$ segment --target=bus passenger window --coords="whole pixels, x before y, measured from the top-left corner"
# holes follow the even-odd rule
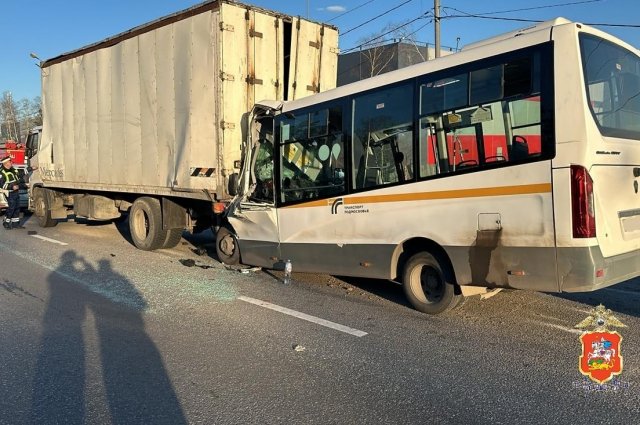
[[[285,203],[315,199],[339,195],[345,192],[344,171],[344,150],[342,130],[342,108],[327,108],[304,113],[289,113],[290,116],[295,115],[295,119],[287,118],[280,120],[280,164],[281,186],[280,201]],[[293,120],[295,128],[289,128]]]
[[[539,95],[526,98],[514,101],[509,103],[509,113],[511,122],[512,136],[512,143],[510,148],[515,154],[513,160],[519,159],[523,159],[541,154],[542,149],[541,142],[541,120],[540,99]],[[518,146],[518,143],[522,144],[526,144],[526,154],[524,154],[524,146]]]
[[[353,100],[354,115],[353,124],[352,153],[352,184],[355,189],[372,188],[411,180],[414,175],[412,106],[413,88],[411,84],[405,84],[397,87],[389,88],[358,97]]]
[[[502,98],[503,80],[503,66],[501,65],[470,72],[470,105],[476,105],[490,102]]]
[[[446,155],[446,148],[441,156],[437,136],[437,118],[433,117],[425,117],[420,120],[419,150],[418,161],[420,177],[428,177],[436,175],[447,171],[441,169],[441,162],[447,160]]]
[[[447,110],[463,107],[468,104],[468,74],[460,74],[451,77],[441,78],[435,81],[430,81],[420,86],[420,97],[421,101],[420,114],[430,114]]]

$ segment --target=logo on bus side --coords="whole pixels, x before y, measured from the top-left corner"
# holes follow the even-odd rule
[[[623,364],[623,358],[620,352],[621,348],[622,336],[617,332],[608,330],[606,326],[627,327],[615,317],[609,309],[600,304],[590,312],[589,316],[574,327],[582,329],[595,328],[591,330],[585,330],[580,337],[582,352],[579,358],[579,369],[582,374],[589,377],[593,381],[599,384],[603,384],[622,372]]]
[[[364,204],[351,204],[345,205],[344,198],[337,198],[332,202],[330,199],[327,204],[331,206],[331,214],[334,215],[338,214],[338,208],[343,205],[343,214],[363,214],[369,213],[368,207]]]
[[[338,207],[344,204],[344,202],[343,198],[337,198],[331,205],[331,214],[337,214],[338,212]]]

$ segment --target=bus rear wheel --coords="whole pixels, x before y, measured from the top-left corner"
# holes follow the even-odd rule
[[[439,314],[451,310],[459,304],[463,297],[456,290],[456,286],[452,278],[452,274],[448,268],[432,254],[425,252],[421,252],[412,256],[406,263],[403,274],[403,287],[406,296],[414,308],[424,313],[431,314]]]
[[[216,236],[216,254],[221,262],[228,265],[237,265],[240,261],[240,253],[237,238],[229,228],[223,226],[218,229]]]

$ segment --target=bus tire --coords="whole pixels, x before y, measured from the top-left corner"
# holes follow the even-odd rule
[[[140,197],[135,200],[131,208],[129,216],[129,225],[132,241],[137,248],[146,251],[151,251],[163,247],[167,238],[167,230],[163,230],[161,208],[159,200],[151,197]]]
[[[240,261],[240,253],[237,238],[229,228],[222,226],[218,229],[216,236],[216,254],[221,262],[228,265],[237,265]]]
[[[51,213],[48,199],[45,192],[45,189],[39,188],[34,188],[33,196],[34,198],[34,212],[37,219],[39,226],[43,228],[54,227],[59,223],[57,221],[51,218]]]
[[[462,295],[458,293],[450,271],[444,264],[431,254],[426,252],[421,252],[412,256],[405,265],[403,275],[403,286],[406,297],[416,310],[429,314],[439,314],[453,309],[462,300]]]

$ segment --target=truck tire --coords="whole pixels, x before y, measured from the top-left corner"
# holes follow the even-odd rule
[[[34,212],[38,222],[39,226],[43,228],[54,227],[59,223],[57,221],[51,218],[51,213],[48,199],[45,192],[45,189],[41,188],[34,188],[33,192],[34,202]]]
[[[131,208],[129,216],[129,226],[132,240],[135,246],[141,250],[150,251],[163,247],[167,238],[167,230],[163,230],[162,225],[162,221],[161,206],[159,200],[151,197],[140,197],[135,200]]]
[[[405,266],[403,276],[403,288],[407,298],[414,308],[424,313],[431,314],[439,314],[450,310],[457,306],[463,297],[457,289],[452,277],[452,273],[443,261],[438,261],[437,257],[427,252],[420,252],[410,257]]]
[[[161,248],[166,249],[170,249],[175,247],[180,241],[182,237],[183,229],[167,229],[167,235],[165,240]]]
[[[240,253],[237,238],[229,228],[223,226],[218,229],[216,236],[216,251],[219,261],[228,265],[237,265],[240,261]]]

